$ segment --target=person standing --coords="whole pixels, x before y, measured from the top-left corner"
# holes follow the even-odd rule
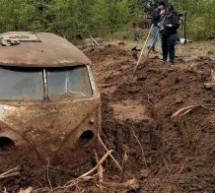
[[[178,16],[174,10],[174,7],[171,5],[169,5],[166,10],[164,14],[164,16],[160,23],[160,27],[161,41],[162,51],[163,61],[166,62],[168,57],[171,64],[174,64],[175,62],[175,46],[177,38],[177,30],[179,26],[179,20]]]
[[[148,45],[148,49],[154,51],[155,51],[155,47],[158,40],[159,34],[159,27],[158,25],[165,11],[165,3],[164,1],[161,1],[158,3],[158,7],[153,10],[152,15],[152,40],[151,44]]]

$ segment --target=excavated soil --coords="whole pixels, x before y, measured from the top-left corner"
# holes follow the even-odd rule
[[[215,69],[215,62],[214,57],[210,56],[199,57],[179,56],[175,65],[164,63],[159,59],[159,53],[155,54],[150,54],[146,61],[144,55],[134,74],[134,70],[137,62],[134,58],[130,50],[113,45],[108,45],[103,47],[90,49],[84,52],[92,61],[92,68],[99,88],[101,92],[102,102],[102,127],[101,136],[108,148],[113,150],[114,157],[121,163],[125,153],[128,159],[124,163],[124,178],[112,160],[108,159],[103,165],[104,169],[104,181],[113,183],[126,182],[135,178],[133,185],[121,185],[103,186],[103,192],[152,193],[215,193],[215,92],[209,83],[212,81],[211,74],[211,69]],[[24,168],[21,177],[8,178],[0,181],[0,188],[2,193],[5,186],[8,192],[16,192],[21,188],[26,188],[30,185],[35,189],[49,186],[47,175],[41,177],[43,173],[47,173],[47,166],[36,171],[32,171],[30,168]],[[66,183],[69,179],[79,176],[83,171],[86,171],[96,164],[94,160],[90,164],[83,166],[80,172],[76,171],[75,174],[70,170],[63,170],[60,168],[50,169],[50,179],[53,186],[61,186]],[[59,192],[102,192],[93,182],[88,182],[83,184],[79,191],[77,189],[62,191],[59,188]],[[100,147],[99,156],[103,155],[104,151]]]
[[[213,89],[205,87],[205,83],[211,83],[211,69],[215,69],[215,61],[211,56],[197,57],[197,58],[178,56],[177,61],[175,65],[170,65],[162,62],[159,58],[159,54],[151,54],[148,60],[143,59],[138,66],[134,74],[134,70],[137,62],[132,59],[132,53],[112,46],[101,49],[97,49],[87,54],[93,62],[93,67],[100,88],[102,93],[103,111],[103,120],[102,135],[109,147],[114,148],[116,152],[116,156],[122,156],[125,146],[129,154],[129,159],[126,172],[128,178],[134,176],[140,181],[140,186],[131,192],[161,192],[165,193],[172,192],[203,192],[211,193],[215,191],[215,116],[215,93]],[[188,111],[181,108],[188,107]],[[183,109],[181,114],[179,109]]]

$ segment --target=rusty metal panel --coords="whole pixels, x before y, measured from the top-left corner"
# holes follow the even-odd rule
[[[77,164],[75,159],[73,164],[71,160],[66,159],[67,156],[71,158],[75,151],[82,156],[82,160],[86,159],[86,155],[84,152],[92,148],[95,143],[95,138],[101,126],[99,112],[100,114],[100,98],[97,96],[90,99],[86,99],[59,103],[54,102],[37,104],[30,103],[16,104],[18,103],[2,104],[0,106],[0,137],[7,137],[15,143],[16,149],[23,151],[22,160],[25,160],[25,154],[33,154],[37,159],[36,164],[38,161],[43,162],[48,159],[55,161],[56,157],[61,156],[65,157],[65,163],[70,163],[70,165]],[[91,143],[84,147],[79,146],[80,137],[84,131],[90,131],[92,135]],[[7,159],[7,155],[1,156],[0,154],[0,160],[4,160]],[[14,157],[21,152],[16,150],[13,153]],[[29,147],[33,151],[29,153]],[[92,123],[92,119],[95,121]]]
[[[61,37],[51,33],[35,33],[41,42],[22,42],[15,46],[0,46],[0,65],[5,66],[13,66],[36,67],[55,67],[70,66],[84,64],[90,64],[90,60],[83,52],[78,49],[72,44],[65,39]],[[4,36],[8,35],[13,32],[8,32],[3,34]],[[16,32],[17,36],[23,32]]]
[[[27,164],[33,166],[39,165],[46,162],[48,158],[54,164],[69,164],[70,167],[79,165],[87,159],[96,143],[96,137],[101,127],[101,103],[100,94],[97,88],[91,71],[89,66],[90,60],[79,50],[65,39],[50,33],[37,33],[35,38],[34,36],[31,41],[25,42],[15,46],[10,46],[0,47],[0,65],[1,69],[12,69],[13,72],[20,68],[21,74],[25,72],[30,73],[35,72],[40,76],[42,83],[40,87],[43,91],[39,98],[30,97],[25,100],[17,97],[7,98],[6,93],[1,93],[0,98],[0,163],[8,165]],[[48,91],[49,87],[48,76],[49,67],[57,69],[57,71],[63,71],[71,68],[59,68],[73,66],[78,69],[82,65],[86,70],[71,76],[71,81],[77,81],[81,83],[74,86],[88,94],[84,97],[79,96],[71,98],[62,97],[57,100],[50,100]],[[20,83],[20,87],[14,85],[10,86],[19,90],[26,87],[28,83],[27,79],[33,81],[31,76],[24,75],[25,82],[21,78],[14,83]],[[13,38],[27,38],[25,33],[18,32],[19,36],[14,33],[7,33]],[[2,87],[1,92],[5,92],[8,88],[6,83]],[[1,82],[9,82],[11,75],[8,75],[8,81],[1,80]],[[36,37],[41,41],[37,41]],[[22,67],[26,67],[27,71]],[[77,159],[73,159],[75,155]]]

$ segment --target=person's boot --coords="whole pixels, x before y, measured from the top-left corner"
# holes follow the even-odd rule
[[[175,61],[174,60],[170,60],[170,64],[173,65],[175,64]]]

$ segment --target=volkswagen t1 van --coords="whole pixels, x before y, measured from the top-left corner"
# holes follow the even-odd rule
[[[96,138],[101,126],[101,109],[100,94],[95,83],[92,72],[89,65],[91,60],[72,44],[65,39],[54,34],[50,33],[16,32],[8,32],[0,35],[2,42],[7,42],[0,45],[0,163],[10,166],[25,163],[33,166],[38,164],[45,163],[49,160],[54,164],[68,164],[74,167],[81,164],[90,157],[96,144]]]

